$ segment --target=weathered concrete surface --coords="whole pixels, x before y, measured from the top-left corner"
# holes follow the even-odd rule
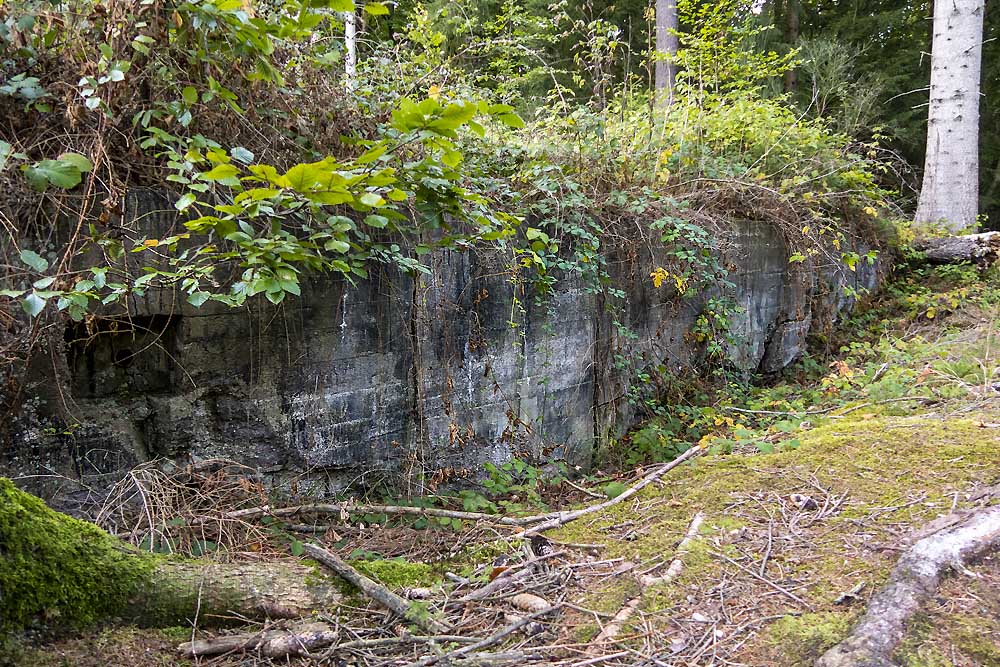
[[[528,285],[514,285],[503,259],[487,252],[440,252],[430,258],[431,275],[415,277],[387,269],[356,285],[322,276],[305,286],[302,297],[275,307],[263,301],[232,311],[214,303],[197,310],[171,293],[155,293],[132,305],[132,320],[69,328],[64,345],[54,345],[23,416],[15,443],[0,454],[0,475],[55,474],[98,484],[140,462],[160,457],[179,462],[220,456],[238,460],[282,479],[296,478],[320,491],[357,481],[369,487],[384,482],[414,490],[478,473],[483,463],[523,455],[587,465],[596,442],[628,426],[634,410],[625,398],[634,367],[659,366],[681,375],[700,361],[703,347],[688,335],[707,298],[722,292],[711,286],[695,299],[679,300],[668,288],[655,289],[648,275],[662,260],[656,247],[611,259],[608,272],[627,295],[610,313],[605,300],[571,279],[559,283],[553,296],[539,302]],[[877,278],[874,268],[788,264],[789,251],[777,232],[765,223],[733,222],[725,256],[735,288],[727,293],[739,308],[732,320],[731,363],[747,371],[777,372],[803,352],[807,333],[831,321],[854,304],[843,287],[874,288]],[[61,369],[62,385],[46,377],[45,367]],[[152,223],[166,228],[177,220],[165,213]],[[613,320],[617,319],[636,335],[624,336]],[[129,209],[158,208],[138,199]],[[74,485],[65,481],[58,492],[65,493]]]

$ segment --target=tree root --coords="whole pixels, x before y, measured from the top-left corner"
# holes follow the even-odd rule
[[[815,662],[815,667],[891,667],[893,651],[905,636],[907,622],[927,598],[934,594],[945,571],[950,567],[965,573],[965,565],[1000,546],[1000,505],[974,510],[957,524],[940,530],[918,541],[899,559],[886,584],[871,600],[867,611],[846,639],[829,650]]]

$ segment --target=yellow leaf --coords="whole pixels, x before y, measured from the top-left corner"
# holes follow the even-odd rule
[[[810,229],[811,228],[807,225],[802,228],[802,233],[803,235],[807,235],[809,233]]]
[[[143,246],[148,247],[155,247],[159,245],[159,241],[156,239],[147,239],[143,241]]]
[[[926,311],[925,316],[928,319],[934,319],[936,315],[936,308],[932,307]]]
[[[428,91],[428,96],[433,99],[438,99],[440,96],[440,87],[437,85],[431,85]]]

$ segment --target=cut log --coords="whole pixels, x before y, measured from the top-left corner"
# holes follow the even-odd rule
[[[846,639],[829,650],[815,663],[815,667],[890,667],[892,652],[904,637],[908,620],[936,590],[943,572],[951,567],[964,572],[965,565],[1000,546],[1000,505],[974,511],[956,525],[945,528],[919,540],[900,558],[890,575],[888,583],[871,599],[866,613],[854,627]]]
[[[119,619],[142,626],[213,625],[240,622],[246,618],[293,617],[336,604],[341,597],[333,579],[299,563],[226,564],[141,553],[91,524],[51,510],[41,500],[17,489],[11,481],[0,478],[0,635],[33,627],[57,631],[81,629],[104,620]]]
[[[926,240],[917,244],[917,249],[923,251],[927,260],[932,263],[940,264],[957,263],[965,261],[972,262],[980,266],[988,266],[1000,259],[1000,231],[994,231],[963,236],[951,236]]]

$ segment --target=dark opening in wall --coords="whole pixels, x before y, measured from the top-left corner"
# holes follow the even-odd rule
[[[165,391],[171,389],[177,367],[177,327],[181,316],[150,315],[116,318],[101,318],[69,325],[65,333],[73,394],[82,398]]]

